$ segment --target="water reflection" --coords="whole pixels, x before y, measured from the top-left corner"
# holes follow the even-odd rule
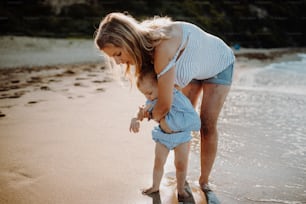
[[[160,193],[158,192],[154,192],[156,193],[153,193],[149,195],[148,196],[152,198],[152,204],[161,204],[161,200]]]
[[[306,202],[306,128],[305,124],[306,118],[306,55],[300,55],[304,58],[299,61],[278,63],[244,72],[233,85],[219,119],[219,145],[218,154],[210,180],[216,187],[216,192],[222,203],[236,204],[249,203],[289,203],[300,204]],[[199,174],[199,159],[200,139],[199,134],[195,132],[192,144],[192,155],[189,171],[193,180],[197,181]]]

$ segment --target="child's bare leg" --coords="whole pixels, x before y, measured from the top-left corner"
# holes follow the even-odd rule
[[[189,195],[184,188],[185,181],[186,179],[188,162],[190,146],[190,142],[186,142],[186,143],[181,144],[174,149],[175,157],[176,176],[177,180],[177,190],[179,195],[183,197],[189,197]]]
[[[166,148],[166,146],[158,142],[156,142],[155,149],[155,157],[153,173],[153,183],[151,187],[142,191],[143,194],[150,194],[159,191],[159,188],[160,184],[163,174],[164,169],[164,165],[166,161],[167,157],[169,153],[169,149]]]

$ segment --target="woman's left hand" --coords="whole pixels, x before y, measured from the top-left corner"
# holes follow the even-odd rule
[[[148,104],[143,108],[143,112],[144,118],[148,118],[148,120],[149,120],[153,119],[152,114],[152,109],[151,111],[152,107],[152,104]]]

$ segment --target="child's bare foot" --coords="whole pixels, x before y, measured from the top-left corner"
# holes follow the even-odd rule
[[[185,197],[186,198],[190,196],[188,192],[184,190],[183,192],[180,192],[177,194],[181,197]]]
[[[142,194],[147,195],[148,195],[159,192],[159,189],[153,188],[155,187],[150,187],[150,188],[142,190]]]
[[[191,196],[188,192],[184,190],[183,192],[178,193],[178,201],[182,201],[181,202],[188,200]]]

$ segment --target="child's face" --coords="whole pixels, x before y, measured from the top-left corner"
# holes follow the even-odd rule
[[[153,100],[157,98],[158,96],[158,91],[157,84],[155,84],[152,80],[148,79],[149,80],[143,80],[142,83],[140,83],[138,87],[139,89],[145,96],[148,100]]]

